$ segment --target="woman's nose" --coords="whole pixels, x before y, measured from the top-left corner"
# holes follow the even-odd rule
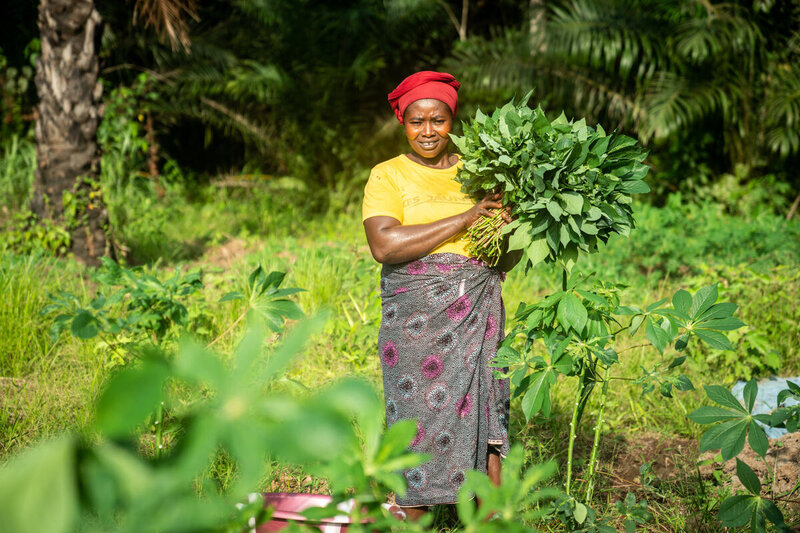
[[[434,128],[432,122],[426,121],[424,124],[422,132],[423,136],[431,136],[435,134]]]

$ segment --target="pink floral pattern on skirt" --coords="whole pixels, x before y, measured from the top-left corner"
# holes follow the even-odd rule
[[[500,453],[508,453],[508,426],[509,386],[506,380],[495,378],[488,364],[494,357],[503,335],[505,315],[501,300],[501,273],[481,261],[454,254],[431,254],[414,262],[396,265],[384,265],[381,274],[381,295],[384,312],[379,338],[388,426],[399,420],[416,420],[417,432],[411,444],[415,451],[428,454],[431,459],[422,466],[402,472],[409,485],[406,496],[396,498],[400,506],[428,505],[456,502],[458,488],[469,470],[486,471],[486,454],[489,443],[501,442]]]

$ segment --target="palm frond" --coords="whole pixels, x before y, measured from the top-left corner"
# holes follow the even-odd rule
[[[765,109],[767,120],[767,142],[770,149],[783,157],[800,152],[800,70],[796,65],[784,63],[778,64],[771,78],[771,82],[765,100]]]
[[[640,135],[645,143],[649,138],[663,139],[688,128],[709,116],[717,113],[733,121],[735,112],[743,97],[737,83],[729,82],[737,76],[735,72],[718,71],[714,77],[696,79],[667,71],[656,75],[647,94],[643,98],[639,106],[641,113],[639,128]]]
[[[173,50],[183,49],[188,52],[191,46],[187,17],[198,21],[196,0],[136,0],[134,8],[134,23],[141,19],[146,27],[153,27],[162,39],[168,38]]]
[[[753,54],[757,48],[758,42],[762,37],[755,23],[742,8],[729,4],[712,4],[703,2],[697,9],[702,15],[687,17],[676,27],[673,40],[675,53],[684,60],[697,64],[712,60],[722,54],[734,57]]]

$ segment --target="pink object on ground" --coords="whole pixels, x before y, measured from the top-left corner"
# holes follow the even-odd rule
[[[264,493],[264,507],[274,507],[273,515],[269,521],[261,525],[256,529],[256,533],[263,533],[279,531],[287,527],[292,520],[305,525],[319,528],[323,533],[337,533],[346,531],[351,519],[344,514],[318,521],[309,520],[299,513],[311,507],[324,507],[332,501],[330,496],[324,495],[296,493]]]

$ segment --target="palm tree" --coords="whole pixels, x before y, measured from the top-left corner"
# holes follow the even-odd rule
[[[508,30],[492,40],[472,39],[458,48],[446,65],[467,81],[467,85],[484,90],[483,100],[492,97],[497,100],[507,97],[509,90],[521,93],[535,85],[538,96],[554,109],[562,107],[614,127],[625,128],[651,144],[686,139],[694,130],[711,131],[725,159],[717,165],[728,171],[739,165],[752,169],[764,166],[765,162],[800,154],[800,76],[795,66],[800,58],[800,3],[730,2],[687,0],[664,2],[657,0],[569,0],[547,4],[545,42],[536,47],[526,28]]]
[[[39,100],[35,129],[38,165],[35,177],[32,210],[41,218],[49,218],[65,224],[71,235],[71,248],[76,257],[88,264],[97,264],[109,247],[104,228],[107,218],[96,182],[99,172],[99,156],[96,133],[101,114],[102,85],[98,81],[98,57],[97,48],[101,19],[93,0],[40,0],[38,22],[40,32],[41,54],[38,59],[35,79]],[[143,20],[146,26],[151,25],[170,40],[174,48],[181,46],[188,50],[188,29],[183,15],[194,15],[194,0],[137,0],[133,18]]]

